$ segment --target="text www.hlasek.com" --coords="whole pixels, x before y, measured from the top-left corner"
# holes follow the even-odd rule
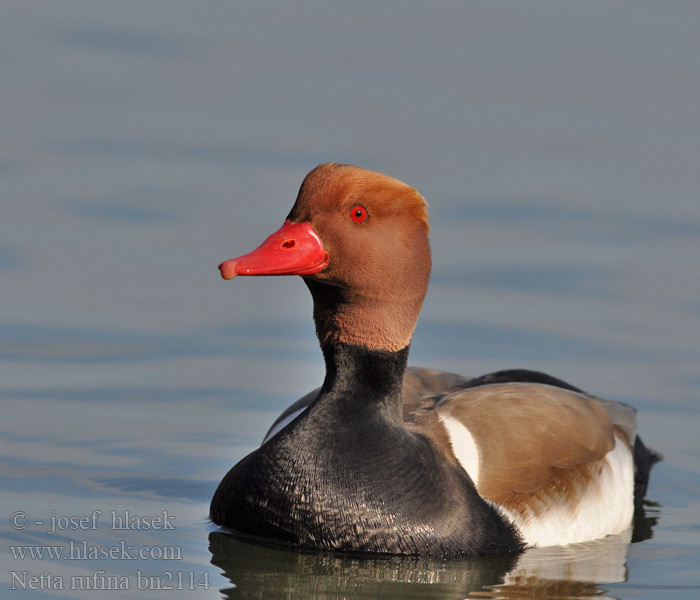
[[[76,542],[72,540],[66,545],[44,545],[10,546],[10,550],[14,560],[30,559],[35,560],[119,560],[182,560],[181,548],[177,546],[141,546],[136,549],[123,540],[113,546],[98,546],[90,544],[86,541]]]

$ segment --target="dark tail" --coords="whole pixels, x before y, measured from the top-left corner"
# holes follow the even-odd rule
[[[642,504],[646,493],[651,469],[655,463],[663,460],[663,456],[655,451],[646,447],[638,435],[635,440],[634,450],[635,474],[635,487],[634,492],[635,508],[639,508]]]

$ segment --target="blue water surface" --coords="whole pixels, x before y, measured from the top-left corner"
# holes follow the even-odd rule
[[[700,595],[700,12],[698,3],[536,2],[197,2],[176,0],[165,2],[10,2],[3,6],[0,42],[2,81],[0,196],[0,572],[7,597],[20,598],[442,598],[583,597],[692,599]],[[321,382],[324,370],[312,327],[310,298],[298,277],[220,281],[216,264],[253,248],[283,222],[306,171],[327,160],[354,163],[393,175],[420,189],[430,204],[434,271],[409,361],[474,376],[510,366],[543,370],[598,395],[636,405],[643,439],[665,456],[652,475],[645,512],[633,532],[582,545],[539,549],[494,562],[335,557],[251,546],[227,537],[207,521],[209,499],[224,472],[256,446],[279,411]]]

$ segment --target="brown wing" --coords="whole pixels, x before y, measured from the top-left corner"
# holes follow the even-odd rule
[[[480,494],[496,502],[514,494],[528,494],[544,487],[563,474],[561,470],[577,469],[600,461],[615,445],[615,431],[629,443],[633,440],[634,408],[602,400],[553,386],[528,383],[505,383],[476,387],[456,392],[445,397],[434,407],[437,417],[453,417],[469,431],[478,450],[479,472],[477,487]],[[428,425],[430,419],[425,420],[427,428],[434,430],[435,425]]]

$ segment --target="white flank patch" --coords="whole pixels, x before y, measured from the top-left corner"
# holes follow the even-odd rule
[[[573,506],[565,502],[552,499],[552,503],[539,515],[521,514],[491,503],[503,516],[514,523],[528,546],[544,546],[573,544],[602,538],[608,535],[622,533],[630,527],[634,510],[633,502],[634,470],[632,453],[622,441],[616,439],[616,446],[604,458],[600,478],[596,481],[592,481],[578,504]]]
[[[441,414],[439,416],[448,433],[454,454],[460,464],[469,475],[476,487],[478,487],[479,475],[479,455],[477,447],[473,438],[469,430],[458,420],[448,415]]]
[[[296,411],[295,411],[283,419],[278,423],[268,432],[263,441],[261,445],[263,445],[267,442],[309,407],[306,406]]]

